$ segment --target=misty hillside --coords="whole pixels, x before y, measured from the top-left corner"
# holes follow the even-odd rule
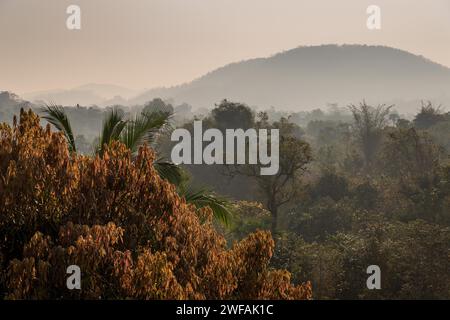
[[[38,101],[53,102],[57,104],[68,105],[74,105],[78,104],[83,105],[95,105],[104,106],[118,104],[127,104],[127,99],[137,94],[135,91],[127,88],[115,85],[92,83],[65,90],[61,89],[28,93],[22,94],[25,99],[32,101]]]
[[[220,100],[226,98],[261,107],[274,106],[278,108],[307,109],[331,103],[349,104],[365,99],[374,103],[425,100],[432,100],[442,103],[450,102],[450,69],[419,56],[394,48],[379,46],[351,45],[324,45],[322,46],[301,47],[266,58],[255,59],[232,64],[216,70],[190,83],[175,87],[150,90],[130,101],[132,103],[142,103],[155,97],[172,98],[179,102],[186,102],[196,107],[211,107]]]

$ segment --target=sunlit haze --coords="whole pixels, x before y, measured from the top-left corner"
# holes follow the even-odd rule
[[[446,0],[421,1],[401,0],[357,0],[335,1],[313,0],[139,0],[0,0],[0,89],[19,93],[60,88],[69,88],[88,83],[105,83],[119,85],[134,89],[140,89],[174,85],[189,81],[226,64],[246,59],[267,56],[303,45],[312,45],[334,43],[379,44],[395,47],[423,56],[450,67],[450,2]],[[382,30],[372,32],[366,28],[366,7],[374,2],[382,9]],[[72,32],[66,28],[66,8],[71,4],[80,5],[82,12],[82,30]]]

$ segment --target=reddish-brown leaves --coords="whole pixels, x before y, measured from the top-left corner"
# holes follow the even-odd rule
[[[142,147],[134,161],[124,145],[115,142],[108,147],[102,157],[91,158],[69,153],[63,136],[39,125],[39,118],[31,112],[22,112],[19,124],[11,128],[4,124],[0,126],[0,261],[4,280],[1,285],[7,291],[7,298],[14,299],[106,298],[113,299],[311,299],[311,287],[309,283],[299,286],[291,286],[289,272],[269,270],[268,265],[274,249],[274,243],[269,232],[258,231],[229,249],[224,239],[213,227],[211,210],[207,208],[197,211],[178,196],[174,186],[159,178],[152,164],[155,158],[153,152],[148,147]],[[78,265],[82,272],[82,290],[67,290],[66,285],[66,268],[72,264]]]

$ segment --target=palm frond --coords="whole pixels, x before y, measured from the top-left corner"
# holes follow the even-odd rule
[[[135,117],[134,121],[129,121],[119,139],[134,153],[135,153],[141,144],[146,143],[150,145],[155,142],[155,136],[159,133],[165,128],[169,126],[169,120],[172,114],[163,112],[152,112],[148,113],[143,113]]]
[[[124,120],[124,115],[118,108],[114,108],[108,112],[103,122],[102,131],[99,141],[98,150],[102,155],[104,150],[104,145],[108,145],[115,140],[119,140],[123,130],[127,124],[127,120]]]
[[[166,161],[162,159],[159,159],[154,162],[154,166],[158,173],[160,177],[167,180],[171,183],[177,186],[178,186],[182,183],[183,179],[182,170],[179,166],[171,162]]]
[[[73,133],[70,122],[64,109],[62,106],[52,105],[46,105],[42,111],[45,115],[44,114],[43,119],[47,120],[51,124],[58,130],[62,132],[67,140],[70,153],[71,152],[76,152],[76,148],[75,141]]]
[[[187,203],[191,203],[198,209],[205,207],[210,207],[212,210],[215,218],[226,226],[229,226],[230,224],[232,213],[232,206],[230,202],[225,197],[220,197],[215,194],[203,189],[195,191],[192,191],[189,187],[187,190],[181,191],[181,195],[185,198]]]

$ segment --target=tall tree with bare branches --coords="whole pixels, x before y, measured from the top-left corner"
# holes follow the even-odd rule
[[[387,124],[389,120],[388,116],[393,105],[388,106],[384,104],[379,105],[375,107],[369,105],[364,101],[357,106],[352,104],[348,106],[348,107],[352,114],[354,119],[353,127],[353,131],[363,154],[366,170],[369,170],[374,159],[381,142],[383,129]]]

